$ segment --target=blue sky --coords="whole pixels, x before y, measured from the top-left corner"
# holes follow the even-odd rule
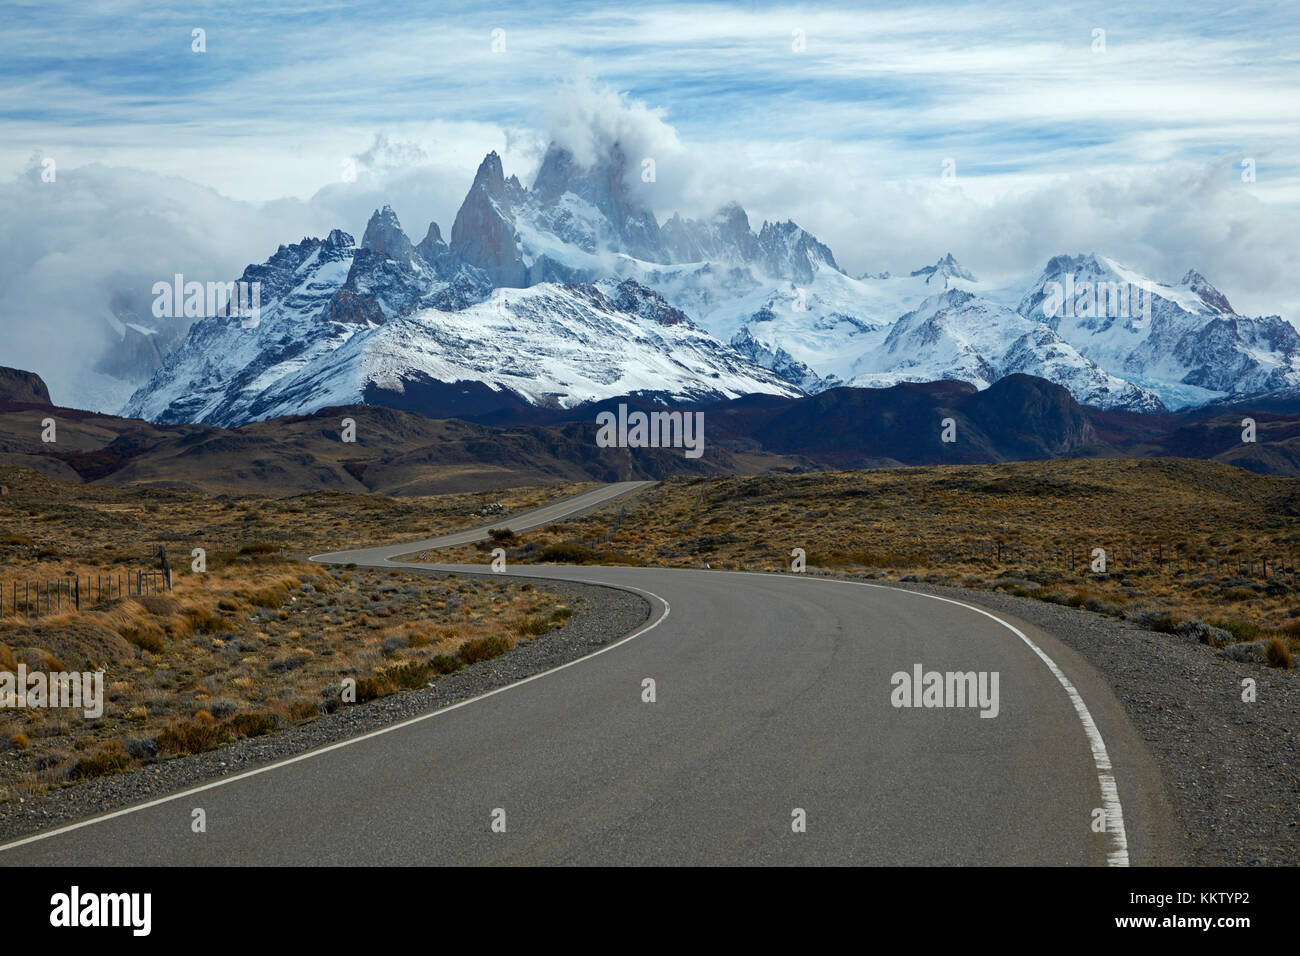
[[[583,72],[663,112],[684,143],[743,143],[758,156],[805,144],[835,144],[856,157],[859,174],[892,181],[935,175],[942,158],[955,158],[959,175],[976,179],[1033,176],[1240,154],[1261,157],[1257,192],[1297,199],[1297,13],[1293,4],[1150,3],[714,4],[549,3],[526,9],[450,3],[187,5],[109,3],[88,12],[75,3],[7,3],[0,43],[0,163],[17,172],[35,147],[81,160],[122,162],[187,176],[247,200],[309,195],[334,176],[335,153],[358,153],[380,130],[401,131],[454,164],[470,165],[496,129],[537,129],[555,85]],[[193,28],[206,30],[207,53],[190,52]],[[492,30],[505,30],[505,52],[491,50]],[[1105,30],[1105,52],[1094,52],[1093,29]],[[804,30],[806,50],[793,51],[793,30]]]
[[[441,2],[218,4],[110,3],[6,2],[0,14],[0,213],[0,308],[49,311],[43,288],[68,296],[58,276],[81,269],[87,293],[64,304],[70,315],[90,309],[126,271],[234,273],[285,243],[338,226],[359,235],[370,210],[389,201],[417,240],[434,219],[446,234],[479,160],[493,148],[526,183],[551,137],[588,149],[615,137],[656,159],[658,179],[642,196],[660,214],[703,215],[729,199],[741,201],[756,227],[764,218],[792,218],[824,239],[850,272],[914,269],[950,251],[982,277],[1033,275],[1053,253],[1100,252],[1167,282],[1196,267],[1242,311],[1300,317],[1300,15],[1294,3],[1127,2],[829,3],[554,3],[494,7]],[[44,189],[32,172],[43,158],[57,161],[58,189]],[[191,52],[195,28],[206,30],[206,53]],[[1240,163],[1255,160],[1255,181],[1242,182]],[[504,30],[504,50],[493,51],[493,30]],[[355,182],[340,173],[349,161],[358,168]],[[940,179],[946,159],[956,180]]]

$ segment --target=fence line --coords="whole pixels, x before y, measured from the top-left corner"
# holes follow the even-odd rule
[[[133,571],[81,576],[66,576],[55,579],[5,583],[0,580],[0,614],[29,617],[58,613],[65,609],[80,610],[84,605],[90,607],[115,598],[156,594],[171,589],[170,576],[163,571],[153,570],[137,570]]]
[[[619,509],[611,524],[609,531],[603,535],[588,542],[588,546],[594,546],[609,543],[621,528],[621,524],[626,512],[626,505],[622,505]]]

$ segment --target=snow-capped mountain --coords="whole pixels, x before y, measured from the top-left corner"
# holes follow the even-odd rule
[[[890,329],[881,347],[859,358],[849,385],[886,386],[908,381],[961,380],[985,388],[1004,376],[1020,372],[1031,374],[1066,387],[1080,402],[1097,407],[1149,411],[1164,410],[1156,394],[1109,374],[1083,356],[1047,326],[961,289],[950,289],[926,299],[920,307],[900,317]]]
[[[390,208],[375,212],[359,249],[348,235],[335,229],[325,241],[311,239],[280,249],[266,264],[246,269],[244,279],[263,282],[261,319],[253,329],[224,316],[196,322],[183,350],[131,399],[123,413],[162,422],[198,421],[224,426],[347,403],[412,404],[407,392],[437,393],[441,403],[480,410],[526,404],[564,407],[615,396],[640,395],[678,403],[757,393],[797,396],[796,388],[709,335],[654,292],[631,281],[565,285],[542,283],[528,288],[487,290],[485,299],[469,302],[486,289],[481,274],[448,255],[431,226],[432,240],[412,247]]]
[[[713,264],[653,272],[642,279],[691,314],[698,316],[701,324],[767,368],[789,368],[790,380],[811,394],[852,380],[859,360],[881,348],[895,319],[936,293],[951,287],[978,288],[977,283],[933,267],[910,276],[853,278],[827,263],[817,266],[807,280],[773,279],[751,267],[733,266],[720,282]]]
[[[1300,384],[1300,335],[1292,325],[1277,316],[1254,318],[1237,315],[1224,295],[1195,270],[1188,271],[1177,286],[1157,282],[1104,256],[1054,256],[1019,303],[1018,312],[1050,326],[1086,356],[1110,373],[1151,388],[1171,407],[1199,404],[1229,395],[1255,394]]]
[[[1024,295],[982,282],[949,254],[906,275],[847,275],[828,247],[792,221],[764,222],[755,231],[743,207],[731,202],[703,220],[672,215],[661,224],[629,188],[629,162],[617,145],[589,167],[555,144],[546,153],[530,188],[506,173],[496,152],[484,157],[446,239],[435,222],[415,244],[387,205],[373,214],[359,246],[344,232],[281,247],[267,263],[246,268],[242,280],[262,282],[261,322],[251,329],[225,315],[199,320],[150,381],[133,395],[122,413],[158,420],[228,424],[347,402],[370,400],[440,409],[521,404],[562,406],[635,392],[682,402],[747,393],[814,394],[836,385],[884,386],[906,381],[957,379],[983,387],[1019,371],[1063,385],[1082,403],[1144,412],[1300,384],[1300,335],[1279,317],[1241,317],[1203,276],[1190,271],[1178,286],[1162,285],[1099,256],[1055,256]],[[1151,289],[1108,311],[1113,287]]]
[[[945,288],[949,279],[961,279],[972,283],[976,282],[975,276],[961,266],[949,252],[932,266],[923,267],[910,273],[910,277],[924,277],[927,284],[941,282]]]
[[[636,205],[627,187],[628,163],[617,145],[593,167],[581,167],[567,150],[553,145],[546,153],[531,190],[505,176],[494,153],[480,167],[469,197],[456,221],[473,221],[484,241],[466,241],[463,248],[470,263],[488,273],[495,284],[514,286],[544,281],[595,281],[612,276],[631,278],[652,289],[754,361],[810,393],[843,383],[855,357],[879,345],[894,318],[952,282],[975,282],[951,255],[909,277],[876,280],[854,279],[841,270],[829,248],[792,221],[764,222],[754,231],[742,206],[730,202],[705,219],[687,219],[675,214],[660,226],[652,214]]]
[[[262,418],[347,403],[405,404],[399,396],[436,384],[479,383],[495,393],[507,393],[533,405],[566,407],[616,396],[633,395],[680,403],[761,393],[794,397],[799,390],[748,361],[711,336],[649,290],[625,279],[622,283],[559,285],[547,282],[521,290],[499,289],[486,301],[458,310],[423,309],[352,338],[321,360],[299,370],[289,370],[271,391],[255,396],[246,409],[233,409],[240,418]]]
[[[273,386],[286,367],[305,367],[383,317],[382,307],[349,283],[357,251],[352,236],[334,229],[325,240],[306,238],[301,242],[281,247],[265,264],[247,267],[241,279],[261,282],[261,315],[255,326],[247,329],[239,319],[224,314],[199,320],[191,326],[184,346],[172,353],[170,360],[125,404],[121,414],[167,423],[208,421],[223,424],[241,420],[237,414],[226,415],[227,406],[247,406],[249,398]]]

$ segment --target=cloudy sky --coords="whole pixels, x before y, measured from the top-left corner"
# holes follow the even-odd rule
[[[1195,266],[1224,291],[1239,311],[1300,318],[1300,21],[1293,4],[1024,2],[845,4],[554,3],[526,10],[449,2],[220,4],[100,3],[92,14],[75,3],[10,3],[0,46],[0,321],[25,324],[8,347],[25,354],[103,303],[105,290],[133,274],[212,273],[223,279],[284,243],[339,226],[359,236],[371,208],[390,201],[414,239],[436,218],[446,234],[479,160],[493,148],[526,183],[551,137],[587,150],[614,136],[656,160],[657,180],[644,195],[659,215],[706,213],[728,199],[740,200],[754,221],[792,218],[827,242],[848,272],[909,270],[951,251],[974,272],[990,277],[1032,274],[1054,253],[1100,251],[1166,282]],[[40,179],[47,160],[54,162],[55,182]],[[206,52],[194,52],[194,30],[202,30]]]

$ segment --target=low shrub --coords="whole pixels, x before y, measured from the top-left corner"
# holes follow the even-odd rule
[[[510,648],[504,637],[490,636],[469,641],[460,647],[456,655],[465,665],[470,665],[502,655]]]
[[[296,722],[304,722],[316,718],[320,713],[319,707],[314,701],[306,700],[301,700],[290,703],[288,710],[290,719]]]
[[[158,752],[165,754],[194,754],[201,753],[214,749],[228,741],[229,735],[224,726],[195,721],[187,723],[176,724],[163,730],[157,737]]]
[[[1138,623],[1144,628],[1161,633],[1172,634],[1177,633],[1180,622],[1169,610],[1143,612],[1138,618]]]
[[[1252,641],[1257,640],[1265,636],[1262,628],[1251,622],[1220,620],[1209,621],[1210,626],[1216,627],[1228,632],[1236,641]]]
[[[259,555],[277,553],[281,550],[281,545],[268,542],[259,542],[247,545],[240,548],[238,553],[242,555]]]
[[[1084,603],[1085,609],[1097,613],[1113,616],[1120,616],[1123,610],[1120,606],[1097,597],[1088,597]]]
[[[356,698],[358,703],[370,701],[386,695],[391,692],[391,684],[382,676],[359,678],[356,685]]]
[[[362,678],[357,681],[356,693],[358,702],[365,702],[385,696],[399,690],[412,690],[425,686],[430,668],[427,664],[406,663],[388,669],[370,677]]]
[[[1273,667],[1289,670],[1293,669],[1293,659],[1284,641],[1277,637],[1273,637],[1265,647],[1265,658],[1269,665]]]
[[[416,689],[424,686],[427,682],[427,670],[424,665],[416,664],[404,664],[390,669],[386,673],[393,686],[397,689],[404,690]]]
[[[237,714],[228,721],[227,726],[236,738],[261,736],[273,733],[278,729],[278,722],[275,716],[271,714],[258,712],[247,712]]]
[[[536,559],[542,562],[552,562],[581,564],[590,562],[595,558],[595,554],[590,548],[575,542],[565,542],[546,546],[537,552]]]
[[[126,750],[129,755],[141,761],[150,761],[157,757],[158,749],[156,740],[152,738],[128,738],[126,745]]]
[[[551,628],[551,621],[541,616],[526,616],[516,621],[513,625],[513,630],[518,636],[530,638],[543,635],[549,632]]]
[[[1223,647],[1233,642],[1234,638],[1230,633],[1219,628],[1210,626],[1198,620],[1190,619],[1181,623],[1177,630],[1178,634],[1188,639],[1217,648]]]
[[[464,665],[456,656],[443,654],[439,654],[432,657],[429,662],[429,666],[433,673],[441,675],[453,673],[461,669]]]
[[[228,699],[215,699],[208,703],[207,709],[212,716],[219,720],[227,718],[238,712],[239,706],[236,702]]]
[[[273,588],[264,588],[240,594],[255,607],[270,608],[279,608],[283,601],[283,592]]]
[[[165,649],[165,642],[161,634],[154,631],[134,626],[126,626],[120,630],[120,636],[133,645],[147,651],[157,654],[162,653]]]
[[[219,633],[233,630],[234,626],[218,613],[212,611],[205,607],[193,607],[186,610],[186,616],[195,630],[201,633]]]
[[[130,768],[132,761],[128,755],[116,749],[109,749],[92,756],[78,760],[69,773],[69,780],[81,780],[112,775],[123,772]]]

